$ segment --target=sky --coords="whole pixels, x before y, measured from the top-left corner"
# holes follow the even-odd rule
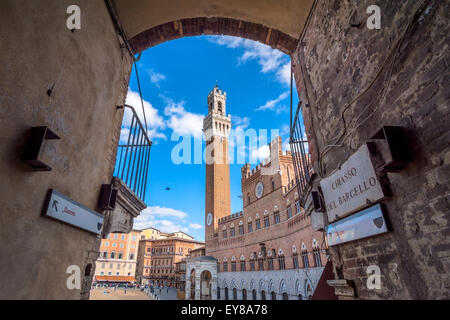
[[[148,134],[153,143],[151,152],[145,202],[148,206],[134,222],[134,229],[154,227],[164,232],[183,231],[204,242],[205,192],[205,163],[194,159],[194,152],[205,146],[202,136],[203,117],[207,114],[207,96],[217,83],[227,94],[226,113],[231,115],[232,126],[237,134],[237,139],[230,139],[230,146],[236,160],[230,166],[231,214],[242,210],[241,187],[241,167],[245,164],[237,159],[238,155],[252,164],[252,168],[269,156],[268,143],[274,133],[281,135],[284,148],[288,148],[290,101],[290,57],[275,49],[254,41],[226,36],[201,36],[184,38],[166,42],[143,52],[137,64],[148,128]],[[144,121],[136,74],[133,68],[126,104],[134,107],[142,122]],[[129,114],[125,114],[122,127],[121,144],[127,137],[130,120]],[[263,131],[255,138],[242,138],[239,134],[253,128],[258,134],[260,129],[267,129],[267,135]],[[297,106],[298,99],[295,87],[292,105]],[[181,146],[186,150],[191,150],[191,157],[188,151],[179,151]]]

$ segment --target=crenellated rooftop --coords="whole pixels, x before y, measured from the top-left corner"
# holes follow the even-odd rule
[[[232,220],[243,217],[244,213],[243,211],[239,211],[239,212],[233,214],[229,216],[224,217],[219,219],[218,222],[219,224],[231,221]]]

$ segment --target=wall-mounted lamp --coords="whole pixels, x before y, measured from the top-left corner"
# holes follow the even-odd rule
[[[113,185],[111,184],[102,184],[98,202],[98,207],[102,210],[114,210],[115,208],[117,197],[118,192],[117,189],[113,189]]]
[[[405,128],[397,126],[384,126],[372,137],[371,142],[375,144],[377,150],[381,155],[384,162],[381,167],[381,172],[397,172],[404,168],[408,163],[412,161],[412,157],[407,142]]]
[[[35,171],[51,171],[52,169],[49,165],[45,164],[40,158],[41,153],[43,144],[45,140],[58,140],[61,138],[46,126],[42,126],[40,127],[32,127],[30,131],[30,137],[27,144],[23,157],[23,161],[27,162],[31,167]]]

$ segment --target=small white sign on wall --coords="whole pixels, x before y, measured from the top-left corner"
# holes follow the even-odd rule
[[[354,212],[370,205],[384,198],[385,196],[381,185],[377,177],[371,160],[369,150],[367,144],[363,144],[348,160],[341,165],[341,168],[320,182],[325,202],[329,222],[333,222]]]
[[[76,202],[56,191],[51,189],[48,194],[44,210],[44,216],[55,219],[93,233],[100,234],[104,223],[104,216]]]

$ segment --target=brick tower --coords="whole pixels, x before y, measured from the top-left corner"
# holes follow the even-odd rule
[[[208,114],[204,120],[203,127],[206,143],[206,183],[205,206],[205,241],[211,240],[218,231],[218,219],[231,215],[230,192],[230,179],[229,166],[228,139],[231,128],[231,116],[226,114],[226,94],[216,85],[213,90],[209,93],[207,100],[208,104]]]

